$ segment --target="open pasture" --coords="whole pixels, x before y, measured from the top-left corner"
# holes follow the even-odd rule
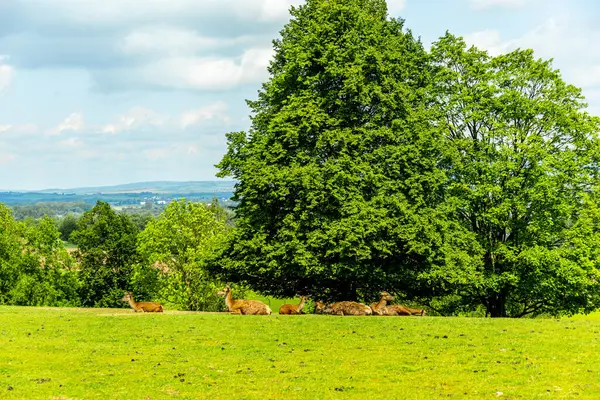
[[[225,314],[189,313],[168,311],[160,314],[135,313],[131,310],[0,307],[0,399],[303,399],[423,399],[452,398],[465,399],[600,398],[600,318],[596,315],[564,319],[491,319],[424,317],[345,317],[318,315],[282,316],[237,316]]]

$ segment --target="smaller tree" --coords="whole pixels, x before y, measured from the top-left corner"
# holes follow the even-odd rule
[[[229,228],[222,217],[218,217],[210,208],[202,204],[190,202],[184,199],[170,203],[158,218],[150,222],[139,237],[138,250],[146,265],[154,268],[146,273],[158,277],[157,286],[161,297],[181,308],[188,310],[219,310],[222,306],[222,301],[215,294],[219,287],[212,276],[208,275],[204,267],[205,260],[215,253],[227,235]],[[142,280],[148,276],[141,273],[137,275]],[[157,270],[161,273],[152,272]]]
[[[19,239],[22,234],[22,226],[14,218],[11,209],[0,203],[0,304],[5,304],[9,302],[10,296],[10,292],[18,280],[20,273],[20,268],[22,261],[22,245]]]
[[[77,218],[73,213],[69,213],[59,220],[59,230],[61,235],[61,239],[67,242],[71,242],[70,237],[72,232],[77,229]]]
[[[106,307],[119,307],[124,306],[120,300],[125,290],[130,290],[134,264],[138,261],[136,242],[139,230],[127,215],[115,213],[107,202],[98,201],[96,205],[79,219],[77,229],[71,235],[78,246],[77,256],[80,260],[80,274],[82,285],[80,293],[83,306]]]
[[[54,220],[47,216],[39,220],[26,219],[21,240],[22,246],[22,256],[19,279],[10,291],[10,303],[18,305],[41,306],[79,306],[78,292],[79,284],[77,272],[74,268],[74,261],[69,254],[60,238],[61,234]]]

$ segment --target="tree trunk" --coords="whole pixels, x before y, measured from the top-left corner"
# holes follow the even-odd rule
[[[496,294],[489,297],[487,301],[487,311],[491,318],[499,318],[506,317],[506,296],[503,294]]]

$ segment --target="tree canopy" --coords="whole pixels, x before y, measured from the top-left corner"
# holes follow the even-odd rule
[[[598,119],[587,115],[581,91],[565,82],[549,61],[537,60],[529,49],[493,57],[448,34],[435,43],[429,53],[400,20],[388,18],[385,0],[308,0],[305,5],[291,9],[292,18],[274,42],[275,56],[269,67],[270,76],[255,101],[248,101],[252,123],[249,131],[228,133],[228,151],[218,165],[220,177],[231,176],[238,181],[235,190],[237,229],[213,269],[231,280],[244,282],[269,295],[311,294],[320,299],[348,300],[371,297],[382,289],[427,301],[441,299],[440,312],[482,307],[493,317],[588,311],[599,305],[598,266]]]
[[[130,280],[134,264],[139,261],[136,245],[138,230],[137,226],[129,219],[127,215],[115,213],[107,202],[98,201],[91,210],[84,213],[77,223],[77,229],[71,234],[71,238],[77,243],[78,247],[77,253],[80,260],[80,271],[79,275],[82,282],[80,297],[84,306],[105,307],[122,305],[120,300],[124,291],[130,289]]]
[[[444,217],[446,206],[438,201],[445,174],[438,167],[441,152],[437,132],[430,123],[426,89],[430,83],[428,56],[421,43],[403,28],[403,20],[388,19],[385,0],[310,1],[303,6],[291,9],[292,18],[274,43],[275,57],[269,68],[272,77],[264,84],[257,100],[248,102],[253,114],[251,131],[228,133],[229,149],[219,165],[221,176],[233,176],[238,182],[235,192],[237,224],[236,234],[219,265],[227,277],[247,282],[264,293],[289,296],[299,293],[317,293],[324,298],[354,299],[391,287],[421,291],[417,275],[432,262],[462,262],[461,258],[447,259],[443,247],[450,245],[453,239],[441,240],[451,225]]]
[[[599,119],[586,114],[581,90],[565,83],[549,61],[536,59],[531,50],[518,50],[495,57],[473,47],[468,48],[462,39],[448,34],[434,44],[431,52],[435,75],[430,93],[437,107],[436,121],[444,133],[447,152],[450,158],[442,201],[453,201],[457,206],[456,219],[476,237],[480,251],[477,270],[461,288],[462,301],[468,304],[483,304],[491,316],[518,316],[541,313],[590,311],[599,305],[598,222],[597,218]]]
[[[210,257],[222,243],[229,229],[225,223],[227,216],[224,210],[220,209],[218,202],[213,202],[209,208],[203,204],[181,200],[170,203],[157,219],[150,221],[138,239],[138,250],[145,263],[162,272],[157,278],[157,283],[160,287],[161,296],[181,309],[192,310],[219,311],[222,307],[222,299],[215,295],[220,287],[205,270],[205,260]]]

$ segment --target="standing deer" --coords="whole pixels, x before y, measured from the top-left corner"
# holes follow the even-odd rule
[[[227,284],[225,288],[216,294],[220,296],[225,296],[225,302],[228,308],[228,310],[231,314],[250,315],[271,315],[272,313],[271,309],[268,306],[261,302],[256,300],[233,300],[229,284]]]
[[[292,304],[284,304],[281,306],[279,310],[279,314],[301,314],[304,307],[307,296],[300,296],[300,302],[298,305]]]
[[[121,300],[122,302],[128,302],[132,309],[136,312],[165,312],[161,304],[156,302],[137,302],[134,300],[131,292],[127,292]]]

